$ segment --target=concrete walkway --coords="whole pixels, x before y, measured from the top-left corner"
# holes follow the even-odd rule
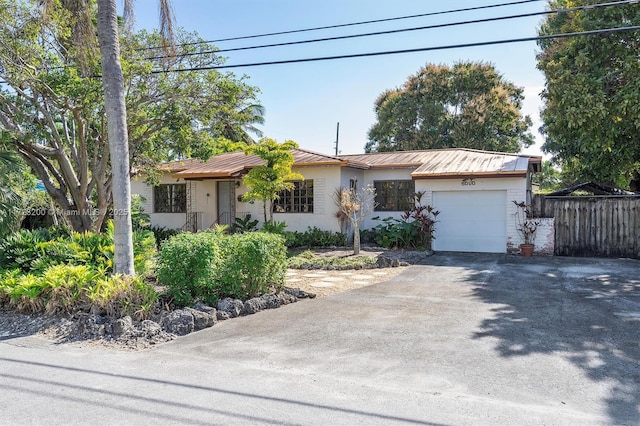
[[[640,424],[640,262],[633,260],[576,259],[444,253],[433,256],[425,265],[411,266],[393,280],[338,295],[303,302],[225,322],[145,352],[129,353],[92,347],[56,346],[33,337],[0,340],[0,424],[337,424],[341,425],[402,424],[439,425]]]

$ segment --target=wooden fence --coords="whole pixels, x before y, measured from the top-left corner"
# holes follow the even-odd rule
[[[584,197],[570,196],[556,197],[536,195],[533,201],[533,207],[534,215],[540,217],[555,217],[554,254],[562,256],[623,257],[640,258],[640,196],[592,196]]]

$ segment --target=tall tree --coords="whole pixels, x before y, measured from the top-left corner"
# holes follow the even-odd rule
[[[21,209],[23,205],[21,198],[15,188],[16,184],[12,178],[20,173],[20,163],[13,153],[8,151],[0,151],[0,238],[14,230],[19,223],[20,218],[22,214]]]
[[[0,55],[0,77],[7,84],[0,86],[0,142],[4,141],[5,148],[19,153],[45,185],[47,191],[63,212],[74,213],[67,216],[75,230],[99,229],[111,203],[112,181],[101,81],[91,75],[101,75],[99,62],[88,60],[82,69],[77,58],[76,50],[68,35],[74,21],[73,15],[63,9],[51,9],[45,26],[29,5],[0,0],[0,22]],[[213,46],[194,43],[203,41],[194,34],[178,31],[175,38],[180,44],[177,57],[169,61],[163,53],[158,59],[147,59],[158,54],[142,48],[161,45],[161,34],[144,32],[122,37],[122,59],[131,168],[152,176],[158,162],[189,156],[204,158],[225,149],[229,142],[224,137],[231,132],[242,138],[243,126],[254,121],[257,89],[246,84],[245,80],[213,70],[194,73],[154,73],[168,66],[188,68],[209,66],[222,63],[215,54],[186,55],[200,50],[215,51]]]
[[[115,0],[98,0],[97,29],[101,56],[102,82],[104,93],[104,103],[112,173],[112,196],[114,211],[114,272],[118,274],[135,275],[132,233],[130,171],[129,146],[127,124],[127,113],[125,99],[124,80],[120,58],[120,48],[118,26],[118,17]]]
[[[243,197],[245,201],[259,200],[263,202],[263,208],[264,222],[267,223],[267,204],[269,204],[269,221],[273,222],[273,212],[272,201],[277,199],[282,191],[293,189],[294,185],[292,181],[305,179],[303,175],[292,171],[294,159],[290,150],[298,148],[298,144],[293,141],[286,141],[281,144],[271,138],[263,138],[257,144],[249,145],[245,148],[245,155],[255,155],[264,160],[264,164],[253,168],[244,176],[243,182],[250,189]]]
[[[563,174],[579,181],[593,180],[626,188],[640,189],[640,64],[638,57],[640,50],[640,31],[631,31],[558,39],[539,40],[538,68],[545,73],[546,83],[543,93],[544,105],[542,112],[543,126],[541,130],[546,137],[543,150],[554,155],[554,161],[562,166]],[[560,13],[548,16],[538,32],[543,35],[640,25],[640,7],[635,4]],[[605,3],[600,0],[553,0],[548,2],[550,9]]]
[[[402,87],[383,92],[374,103],[377,121],[369,131],[369,141],[364,148],[366,152],[448,148],[470,148],[497,151],[515,152],[533,143],[533,137],[528,130],[531,124],[530,117],[521,115],[523,89],[504,79],[492,65],[483,63],[461,62],[452,66],[428,64],[409,78]]]

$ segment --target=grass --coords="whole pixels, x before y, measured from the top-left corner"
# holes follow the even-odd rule
[[[368,256],[335,256],[329,257],[323,256],[319,256],[312,251],[307,250],[300,253],[291,253],[288,262],[288,267],[294,269],[319,269],[338,270],[361,269],[368,269],[377,268],[376,257]]]

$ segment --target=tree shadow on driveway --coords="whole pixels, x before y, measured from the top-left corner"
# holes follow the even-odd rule
[[[494,316],[483,321],[473,339],[498,338],[497,351],[502,357],[519,357],[537,353],[559,355],[583,371],[590,381],[608,386],[610,391],[605,403],[612,424],[639,424],[640,414],[640,261],[625,259],[592,259],[535,257],[528,259],[507,255],[488,278],[485,272],[474,273],[469,280],[479,285],[474,288],[475,295],[488,304],[497,305],[493,310]]]

